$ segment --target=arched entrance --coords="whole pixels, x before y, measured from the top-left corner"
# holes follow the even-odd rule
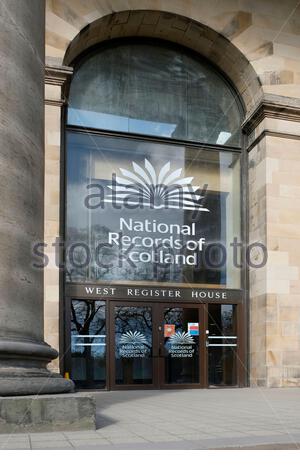
[[[65,322],[67,345],[66,368],[79,387],[108,388],[237,386],[245,383],[243,330],[245,325],[241,268],[234,261],[242,257],[237,245],[241,243],[241,131],[242,109],[237,94],[225,78],[204,59],[170,42],[133,38],[121,41],[111,41],[92,49],[77,62],[70,88],[66,133],[66,239],[67,243],[65,281],[66,299]]]

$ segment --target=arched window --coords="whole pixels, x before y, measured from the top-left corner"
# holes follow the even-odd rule
[[[142,41],[107,42],[82,58],[75,66],[69,92],[66,133],[67,175],[66,234],[68,244],[66,282],[123,282],[149,285],[162,284],[201,286],[240,287],[240,269],[233,265],[238,255],[231,246],[235,237],[240,241],[241,226],[240,167],[241,123],[242,112],[238,96],[225,78],[206,61],[171,43]]]
[[[124,44],[95,51],[83,59],[76,68],[69,95],[68,124],[83,127],[94,128],[127,133],[132,133],[213,144],[239,146],[241,133],[241,115],[237,96],[225,80],[210,65],[191,56],[177,47],[166,45]]]

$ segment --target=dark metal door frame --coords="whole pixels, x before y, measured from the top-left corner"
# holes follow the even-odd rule
[[[106,366],[106,386],[104,390],[117,390],[160,389],[208,388],[208,349],[206,345],[208,322],[208,303],[191,302],[187,303],[165,301],[165,302],[158,301],[148,302],[120,300],[102,299],[91,299],[92,300],[101,300],[106,301],[106,325],[107,343]],[[115,338],[114,315],[113,310],[115,306],[147,306],[152,307],[153,384],[115,385]],[[200,332],[199,351],[199,365],[200,369],[199,378],[199,383],[195,384],[168,384],[164,383],[164,357],[162,352],[164,343],[163,318],[164,309],[174,307],[193,308],[198,309],[199,328]],[[237,358],[237,387],[243,387],[247,385],[246,344],[245,328],[246,324],[244,307],[242,303],[235,304],[231,302],[222,301],[213,303],[223,305],[227,304],[236,305],[237,313],[236,317],[237,321],[237,346],[236,350]],[[71,370],[71,300],[83,300],[75,296],[69,297],[68,295],[65,299],[64,338],[64,353],[60,360],[63,365],[63,372]]]
[[[158,356],[158,337],[156,333],[158,329],[156,309],[157,309],[157,304],[153,303],[147,303],[131,301],[123,301],[125,300],[117,301],[115,300],[108,303],[108,316],[110,335],[108,345],[109,367],[109,373],[110,379],[108,385],[109,390],[126,390],[149,389],[157,389],[159,388],[157,356]],[[115,357],[115,323],[114,308],[118,306],[125,307],[137,306],[138,307],[144,306],[151,307],[152,323],[152,377],[153,379],[152,384],[116,384]]]
[[[173,389],[196,388],[207,388],[208,384],[208,374],[207,372],[208,364],[206,342],[207,318],[207,314],[205,310],[205,304],[195,303],[180,303],[160,302],[143,304],[152,308],[152,325],[153,369],[153,384],[129,385],[116,385],[115,380],[115,366],[114,313],[114,307],[119,306],[142,306],[143,302],[110,301],[108,313],[109,317],[109,329],[111,333],[109,344],[109,359],[110,367],[109,371],[110,381],[108,385],[109,389],[113,390],[144,389]],[[163,326],[164,316],[164,309],[174,307],[192,308],[198,310],[198,319],[200,332],[199,339],[199,383],[173,384],[169,384],[165,383],[165,364],[163,351],[164,349],[164,331]]]
[[[161,328],[158,332],[160,343],[160,350],[164,352],[164,331],[163,327],[164,321],[164,310],[167,308],[189,308],[198,310],[198,320],[200,333],[199,336],[199,383],[171,384],[165,383],[165,368],[164,353],[160,354],[159,361],[159,389],[173,389],[196,388],[203,388],[207,387],[207,363],[205,343],[206,337],[206,316],[204,310],[204,305],[199,303],[184,303],[176,304],[167,302],[159,304],[159,321]]]

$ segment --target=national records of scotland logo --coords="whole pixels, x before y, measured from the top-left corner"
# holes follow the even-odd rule
[[[132,161],[133,172],[122,168],[119,169],[123,177],[117,176],[113,184],[107,187],[113,192],[105,198],[105,202],[114,202],[134,207],[148,207],[154,209],[168,208],[171,209],[180,209],[192,211],[201,211],[210,212],[207,208],[203,207],[202,200],[205,196],[195,193],[202,188],[192,185],[193,177],[182,177],[182,168],[171,170],[171,166],[170,162],[165,163],[158,172],[146,158],[143,167]]]

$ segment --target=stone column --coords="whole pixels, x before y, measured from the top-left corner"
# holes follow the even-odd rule
[[[43,241],[44,217],[44,64],[45,7],[43,0],[1,0],[0,5],[0,197],[1,204],[0,213],[0,396],[69,392],[73,389],[73,383],[47,370],[47,365],[58,353],[43,341],[43,270],[34,268],[32,250],[34,243]]]
[[[245,125],[245,129],[249,136],[248,156],[249,160],[249,233],[250,243],[261,241],[268,248],[268,260],[264,268],[250,270],[250,385],[274,387],[300,386],[300,260],[300,216],[299,212],[300,198],[300,99],[265,94],[264,98]],[[253,260],[255,264],[260,262],[260,255],[257,261]]]

